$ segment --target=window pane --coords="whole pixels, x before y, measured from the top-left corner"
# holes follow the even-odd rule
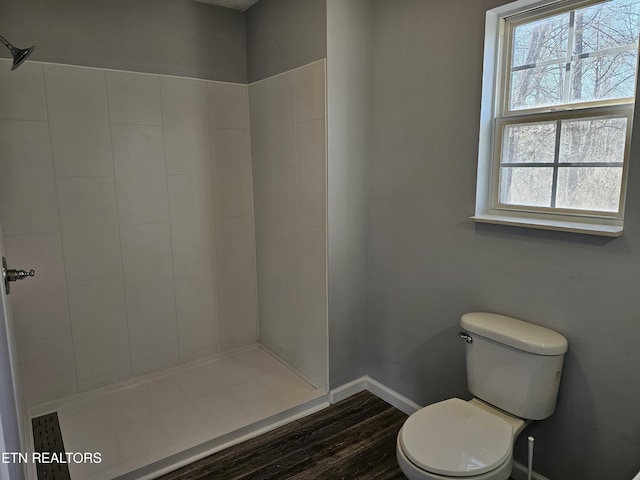
[[[502,167],[500,177],[500,196],[499,200],[501,204],[546,207],[551,206],[553,168],[549,167]]]
[[[556,121],[542,123],[505,125],[503,134],[502,163],[554,163],[556,128]]]
[[[608,118],[602,119],[562,121],[559,158],[559,162],[563,163],[604,162],[610,163],[615,162],[623,163],[624,159],[624,151],[626,138],[627,118]]]
[[[513,37],[512,60],[512,67],[535,64],[541,62],[566,59],[570,16],[568,12],[514,27]]]
[[[559,169],[558,176],[556,207],[581,210],[591,210],[609,212],[618,212],[622,177],[622,167],[565,167]]]
[[[548,106],[562,103],[563,82],[565,77],[566,67],[565,63],[561,63],[525,69],[516,71],[511,73],[510,96],[510,109],[515,110]]]
[[[637,54],[637,49],[631,51],[624,51],[584,58],[571,63],[571,102],[580,102],[633,97],[635,94]]]
[[[612,0],[588,7],[576,10],[575,19],[575,33],[573,53],[578,55],[637,43],[640,30],[640,0]]]

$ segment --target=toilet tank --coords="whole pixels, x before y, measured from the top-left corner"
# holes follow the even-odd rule
[[[484,401],[523,419],[539,420],[547,417],[554,413],[564,357],[568,344],[565,337],[555,331],[507,316],[491,313],[476,312],[463,315],[460,324],[468,335],[466,346],[466,358],[468,385],[469,391],[476,397]]]

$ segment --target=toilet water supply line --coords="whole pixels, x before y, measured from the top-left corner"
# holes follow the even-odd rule
[[[528,480],[531,480],[532,476],[533,451],[534,447],[534,437],[530,436],[528,438]]]

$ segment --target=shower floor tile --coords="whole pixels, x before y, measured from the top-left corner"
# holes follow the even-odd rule
[[[118,390],[61,406],[58,411],[66,452],[99,452],[103,455],[101,464],[69,464],[71,480],[97,480],[114,478],[202,444],[213,439],[321,396],[325,392],[310,385],[259,347],[220,358]]]

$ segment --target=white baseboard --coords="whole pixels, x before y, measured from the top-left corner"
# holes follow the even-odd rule
[[[423,407],[418,404],[403,396],[402,395],[370,377],[366,376],[366,387],[368,391],[405,413],[405,414],[410,415],[421,409]]]
[[[370,392],[408,415],[411,415],[423,407],[407,398],[376,380],[368,376],[367,375],[332,390],[329,392],[329,399],[332,404],[336,403],[360,392],[366,390]],[[511,477],[515,480],[528,480],[528,470],[526,466],[518,462],[514,461]],[[550,480],[545,477],[535,472],[532,472],[532,480]]]
[[[368,376],[364,376],[331,390],[328,395],[331,403],[336,403],[349,397],[366,390],[407,414],[410,415],[420,409],[421,406],[396,392],[374,379]]]
[[[361,377],[361,378],[354,380],[334,389],[329,392],[329,400],[331,404],[334,404],[350,397],[367,389],[366,377]]]
[[[513,465],[513,469],[511,475],[514,480],[528,480],[528,467],[514,460]],[[545,477],[539,474],[534,471],[531,477],[534,480],[550,480]]]

